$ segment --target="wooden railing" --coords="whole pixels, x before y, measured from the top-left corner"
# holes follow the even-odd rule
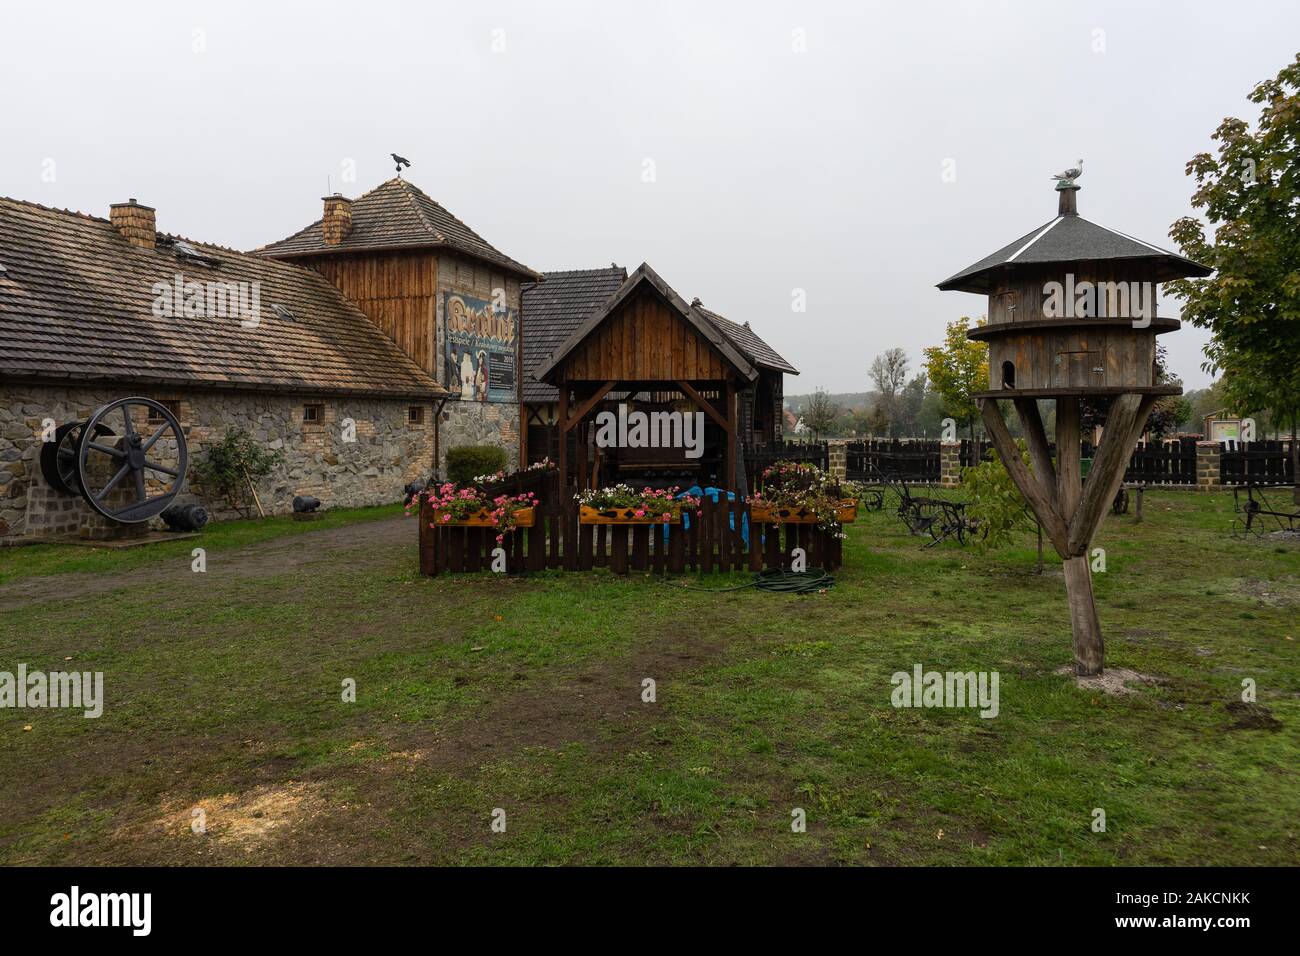
[[[842,540],[837,534],[809,524],[768,525],[750,522],[749,506],[743,501],[704,501],[697,513],[688,514],[688,524],[665,525],[580,525],[577,504],[570,499],[562,504],[544,504],[536,508],[533,527],[516,529],[498,545],[495,529],[440,525],[431,528],[432,514],[424,502],[418,515],[420,573],[433,576],[444,572],[491,571],[496,548],[503,549],[507,573],[526,573],[552,569],[581,572],[604,567],[615,573],[648,572],[657,574],[698,573],[790,569],[793,549],[802,547],[809,568],[838,569],[842,564]]]

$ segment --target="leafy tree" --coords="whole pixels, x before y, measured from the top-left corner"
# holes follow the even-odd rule
[[[224,499],[230,507],[245,517],[251,516],[253,501],[251,487],[254,482],[265,477],[285,460],[280,451],[268,451],[252,439],[245,430],[236,428],[228,431],[221,442],[208,448],[203,458],[196,462],[192,472],[196,482],[207,495]]]
[[[987,390],[989,386],[988,349],[985,342],[969,340],[966,335],[971,321],[968,316],[947,324],[944,345],[924,349],[925,369],[931,386],[942,398],[944,411],[959,423],[967,425],[973,439],[975,422],[979,416],[978,404],[971,394]],[[982,326],[986,320],[982,318],[976,324]]]
[[[866,420],[867,432],[872,436],[883,436],[888,435],[890,428],[890,418],[879,402],[868,412]]]
[[[1168,289],[1184,301],[1182,317],[1213,333],[1203,368],[1211,373],[1222,372],[1224,389],[1231,406],[1242,415],[1271,410],[1274,423],[1289,422],[1294,433],[1300,418],[1300,102],[1300,55],[1273,79],[1259,83],[1247,98],[1261,110],[1255,131],[1237,117],[1226,117],[1212,136],[1218,143],[1217,156],[1200,152],[1186,166],[1197,185],[1191,200],[1214,228],[1213,239],[1206,237],[1206,223],[1192,216],[1174,222],[1169,233],[1185,255],[1216,270],[1210,278],[1172,281]],[[1300,476],[1300,442],[1293,442],[1293,456]]]
[[[996,450],[992,450],[992,456],[973,466],[962,469],[962,490],[969,498],[965,515],[976,522],[980,532],[974,538],[976,549],[987,550],[1011,543],[1015,533],[1036,529],[1036,522],[1024,498],[1016,486]],[[1032,465],[1024,440],[1017,440],[1023,462],[1032,470]]]

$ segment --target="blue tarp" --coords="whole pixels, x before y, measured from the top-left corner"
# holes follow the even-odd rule
[[[728,502],[737,500],[735,493],[712,487],[702,489],[699,485],[690,488],[677,495],[678,499],[689,497],[702,499],[706,497],[717,503],[721,495],[726,494]],[[749,543],[749,536],[748,517],[743,515],[741,533],[742,539],[747,547]],[[690,524],[690,513],[683,511],[682,516],[682,524],[683,530],[689,530]],[[670,525],[665,524],[663,533],[665,542],[669,537]],[[729,514],[730,527],[734,531],[734,514]]]

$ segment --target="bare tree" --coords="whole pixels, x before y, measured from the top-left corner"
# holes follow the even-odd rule
[[[880,396],[880,403],[890,422],[897,421],[900,417],[897,413],[898,396],[906,383],[909,362],[905,351],[900,348],[891,348],[874,359],[869,370],[869,376]]]
[[[813,432],[815,439],[820,439],[823,434],[831,428],[839,413],[839,407],[831,401],[826,391],[820,387],[815,389],[810,401],[808,410],[805,420],[807,427]]]

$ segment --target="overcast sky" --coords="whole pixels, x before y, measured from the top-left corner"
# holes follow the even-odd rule
[[[1,35],[0,194],[101,215],[129,195],[157,208],[159,229],[245,250],[281,238],[318,217],[327,184],[354,197],[393,175],[390,151],[410,158],[409,178],[505,253],[541,271],[648,262],[683,296],[752,326],[802,372],[785,390],[862,391],[872,356],[899,345],[918,363],[921,348],[940,341],[945,321],[984,310],[983,298],[937,291],[934,284],[1056,215],[1050,174],[1085,159],[1079,212],[1092,220],[1168,248],[1169,224],[1190,211],[1186,160],[1213,145],[1209,136],[1226,114],[1255,118],[1245,95],[1295,57],[1300,36],[1300,5],[1293,2],[1031,2],[853,4],[845,2],[672,2],[242,3],[119,4],[80,2],[7,5]],[[1189,388],[1209,382],[1200,369],[1204,333],[1190,328],[1162,339]],[[792,312],[794,289],[806,290],[807,312]]]

